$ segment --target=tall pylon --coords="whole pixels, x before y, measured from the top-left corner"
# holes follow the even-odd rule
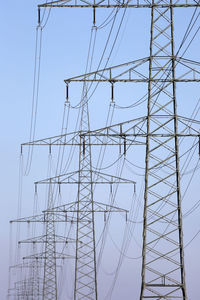
[[[180,177],[179,162],[179,143],[177,135],[178,131],[175,64],[174,41],[174,26],[172,0],[168,1],[156,1],[152,0],[151,19],[150,55],[149,66],[148,103],[146,149],[145,185],[144,206],[143,249],[142,279],[141,300],[154,298],[165,299],[187,299],[186,293],[184,263],[183,242]],[[170,79],[171,82],[162,82],[154,81],[155,77]],[[159,132],[164,134],[171,134],[167,137],[155,137],[154,134]],[[169,4],[164,8],[154,7],[154,5],[163,4]]]
[[[84,143],[83,147],[80,146],[79,157],[79,177],[78,192],[77,215],[77,220],[89,221],[85,223],[77,222],[76,239],[76,249],[75,272],[74,300],[85,299],[91,299],[96,300],[98,299],[97,284],[96,255],[95,231],[94,218],[93,195],[92,161],[91,156],[91,148],[90,137],[87,137],[87,139]],[[80,130],[82,132],[86,132],[90,130],[89,117],[86,86],[84,86],[83,95],[83,103],[81,115]]]

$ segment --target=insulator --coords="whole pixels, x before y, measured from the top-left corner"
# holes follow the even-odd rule
[[[127,211],[126,214],[126,223],[128,220]]]
[[[112,195],[112,182],[110,185],[110,192]]]
[[[61,194],[61,186],[60,181],[58,184],[59,194]]]
[[[136,184],[134,182],[134,193],[136,193]]]
[[[106,222],[106,212],[104,212],[104,222]]]
[[[49,154],[51,154],[51,145],[49,145]]]
[[[122,124],[120,124],[120,137],[122,134]]]
[[[199,137],[199,158],[200,156],[200,135]]]
[[[94,27],[96,23],[96,11],[94,6],[93,8],[93,23]]]
[[[124,156],[126,156],[126,138],[124,136]]]
[[[66,101],[68,104],[69,100],[69,87],[67,83],[66,85]]]
[[[111,101],[114,102],[114,84],[112,82],[111,87]]]
[[[40,8],[38,8],[38,24],[39,26],[41,21],[40,16]]]
[[[37,194],[37,184],[35,184],[35,194]]]

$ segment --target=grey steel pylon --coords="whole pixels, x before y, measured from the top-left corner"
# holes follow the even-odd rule
[[[48,203],[49,209],[43,212],[42,214],[29,217],[22,218],[10,221],[12,223],[41,223],[45,225],[45,233],[44,235],[26,239],[24,240],[18,241],[18,244],[33,244],[34,247],[37,244],[44,244],[44,252],[34,253],[30,255],[23,257],[23,260],[29,260],[32,262],[29,264],[23,264],[19,265],[20,269],[30,268],[29,277],[23,282],[28,283],[29,290],[26,289],[23,293],[31,293],[31,296],[36,297],[32,299],[49,299],[54,300],[58,298],[57,287],[57,269],[62,266],[56,263],[57,260],[62,260],[67,259],[72,257],[70,256],[56,251],[56,244],[67,244],[70,240],[70,242],[74,242],[74,240],[66,237],[55,234],[55,223],[77,222],[76,218],[72,218],[68,217],[66,218],[66,214],[61,212],[55,214],[51,209],[52,202],[53,198],[52,197],[51,192],[49,192],[49,200]],[[9,297],[12,296],[10,292],[14,292],[21,293],[22,289],[20,288],[15,290],[9,289]],[[42,274],[42,278],[40,280],[39,274]],[[39,273],[39,269],[44,271]],[[49,191],[51,190],[51,183],[50,187]],[[19,268],[17,266],[12,266],[15,267]]]
[[[43,300],[49,299],[47,300],[57,300],[57,279],[56,258],[56,251],[55,224],[55,217],[53,213],[46,212],[46,224],[45,222],[46,229],[45,227],[46,233],[45,252],[44,267],[43,288],[43,296]],[[50,183],[49,187],[48,200],[48,208],[52,208],[53,206],[53,197],[51,188],[52,188]]]
[[[180,299],[187,300],[186,292],[184,266],[183,237],[181,206],[180,174],[179,167],[179,148],[177,135],[178,131],[175,72],[173,12],[172,1],[152,1],[151,18],[150,57],[149,66],[148,101],[147,132],[146,143],[146,164],[145,179],[143,245],[142,285],[140,299]],[[155,77],[170,79],[171,82],[162,82],[154,81]],[[168,137],[155,137],[156,133],[170,134]],[[154,4],[167,4],[165,8],[154,7]]]
[[[74,296],[74,300],[85,299],[90,299],[97,300],[97,283],[96,260],[95,232],[94,221],[93,196],[92,162],[91,159],[91,148],[90,137],[86,137],[82,146],[80,141],[79,164],[79,177],[78,192],[77,215],[77,220],[85,221],[85,223],[77,222],[76,243],[75,277]],[[89,121],[89,117],[86,85],[84,85],[83,92],[83,97],[80,128],[81,132],[86,132],[90,130]]]
[[[77,215],[76,242],[75,269],[74,300],[87,299],[97,300],[97,285],[96,262],[95,230],[94,225],[94,214],[95,212],[93,198],[93,174],[91,158],[91,144],[89,136],[81,136],[90,129],[86,87],[84,84],[83,93],[80,127],[79,138],[80,140],[74,143],[79,147],[79,158],[78,181],[72,181],[78,183],[78,201],[74,202],[75,207],[75,211]],[[56,220],[53,208],[53,201],[51,189],[51,183],[58,183],[61,184],[60,178],[61,176],[54,177],[40,182],[50,184],[49,189],[48,209],[45,211],[46,233],[44,272],[43,299],[53,300],[57,299],[56,260],[55,237],[55,224]],[[43,145],[44,140],[34,141],[27,144],[36,145]],[[52,137],[50,141],[47,137],[45,145],[52,145]],[[59,144],[60,143],[60,139],[55,138]],[[61,141],[63,137],[61,134]],[[69,144],[65,142],[62,144]],[[70,177],[73,176],[71,172]],[[54,179],[60,180],[58,182]]]

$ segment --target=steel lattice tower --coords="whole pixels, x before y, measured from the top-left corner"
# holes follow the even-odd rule
[[[47,211],[46,216],[46,229],[45,227],[46,232],[45,251],[44,268],[43,289],[43,300],[47,299],[51,300],[53,299],[57,300],[57,280],[56,259],[56,247],[55,226],[55,217],[53,213],[48,213]],[[48,208],[52,208],[53,206],[53,197],[51,188],[51,184],[49,185],[48,202]]]
[[[175,71],[174,36],[173,17],[173,11],[172,2],[164,1],[152,1],[151,18],[150,56],[149,67],[148,103],[146,150],[145,189],[143,247],[142,286],[140,299],[186,299],[184,267],[183,242],[181,206],[180,175],[179,168],[179,148],[177,135],[178,131],[176,94]],[[152,81],[157,77],[170,79],[171,82],[163,82]],[[162,131],[163,135],[167,134],[171,136],[164,137],[155,137],[154,134]],[[154,4],[169,4],[164,8],[154,7]]]
[[[97,299],[97,289],[96,266],[95,232],[94,225],[93,191],[93,187],[91,153],[91,148],[90,137],[87,137],[84,141],[83,147],[80,145],[79,158],[79,177],[78,192],[77,215],[77,220],[83,220],[88,222],[83,223],[77,222],[76,245],[75,277],[74,299]],[[84,88],[83,103],[81,117],[81,121],[80,128],[81,132],[86,132],[90,129],[89,122],[89,118],[87,98],[87,92]]]

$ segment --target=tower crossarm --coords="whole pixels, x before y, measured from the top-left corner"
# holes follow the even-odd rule
[[[144,129],[146,126],[147,116],[143,116],[135,119],[111,125],[112,126],[105,127],[98,129],[85,132],[77,132],[58,136],[54,136],[25,143],[21,144],[21,150],[25,146],[65,146],[70,145],[83,146],[84,148],[84,138],[88,136],[92,138],[89,145],[92,146],[100,146],[104,145],[111,146],[117,146],[115,145],[124,146],[124,138],[135,137],[146,137],[146,132]],[[186,134],[182,133],[177,133],[177,136],[199,136],[200,121],[182,116],[177,116],[177,119],[180,124],[184,125],[185,130],[190,130],[190,133]],[[145,143],[140,140],[132,139],[126,139],[127,146],[132,145],[145,145]],[[162,119],[171,120],[175,115],[152,115],[151,117],[155,119]],[[162,133],[154,133],[154,136],[160,136]],[[76,137],[67,139],[67,136],[72,137],[73,133]],[[167,136],[166,131],[162,136]],[[152,136],[152,133],[148,134]],[[103,138],[106,137],[107,139]]]
[[[42,253],[38,253],[26,256],[23,257],[23,260],[33,259],[40,260],[38,259],[44,260],[42,259],[46,260],[47,259],[47,255],[46,252],[40,252]],[[66,254],[57,252],[55,252],[55,254],[53,258],[54,259],[62,259],[60,260],[69,259],[74,259],[75,257],[71,255]]]
[[[135,188],[136,183],[135,181],[128,179],[108,174],[92,170],[92,175],[96,176],[94,180],[93,178],[92,184],[120,184],[118,183],[125,184],[133,184]],[[78,174],[79,176],[79,171],[74,171],[76,172],[72,172],[65,174],[49,178],[39,181],[35,182],[36,186],[38,184],[77,184],[79,183],[79,179]],[[92,182],[87,180],[89,179],[85,176],[85,181],[82,181],[84,184],[90,183]],[[87,173],[86,169],[82,171],[83,175],[85,174],[83,173],[88,174]]]
[[[49,137],[32,141],[21,144],[21,152],[24,146],[36,146],[34,145],[41,146],[55,146],[76,145],[80,146],[79,134],[81,134],[78,132],[74,132],[70,133],[56,136]]]
[[[143,117],[136,119],[123,122],[106,127],[95,130],[82,134],[83,137],[88,136],[92,137],[95,136],[99,138],[99,140],[106,137],[110,137],[119,139],[120,138],[124,139],[129,137],[129,143],[131,143],[131,137],[145,137],[149,136],[156,137],[175,137],[173,136],[182,137],[200,137],[200,121],[182,116],[177,116],[177,120],[179,124],[179,132],[173,133],[167,125],[169,123],[174,119],[174,115],[170,115],[152,115],[151,117],[154,122],[159,126],[152,132],[147,134],[143,128],[146,128],[147,117]]]
[[[72,133],[68,134],[70,135],[65,134],[67,135],[54,136],[37,140],[21,144],[21,154],[23,151],[24,146],[48,146],[49,148],[50,153],[51,151],[52,146],[80,146],[84,147],[84,139],[83,139],[87,132],[83,132],[81,133],[73,133],[75,134],[75,138],[69,138],[68,140],[67,136],[72,135],[74,134]],[[103,145],[108,146],[112,146],[123,145],[123,141],[117,141],[110,136],[111,137],[103,142],[99,140],[98,136],[93,135],[92,139],[91,140],[87,145],[88,146],[101,146]],[[141,141],[135,139],[134,144],[135,145],[141,145]],[[129,142],[127,139],[127,144],[128,146]],[[130,143],[133,144],[133,141]]]
[[[141,82],[148,80],[148,73],[144,74],[144,64],[146,67],[146,71],[148,67],[149,56],[144,58],[133,61],[128,62],[118,65],[99,70],[92,72],[73,77],[64,80],[65,83],[68,84],[71,82],[108,82],[112,83],[119,82],[134,82],[143,81]]]
[[[11,225],[13,223],[28,223],[28,224],[33,222],[34,223],[46,223],[50,222],[48,218],[47,218],[45,213],[39,215],[22,218],[17,219],[13,220],[10,221]],[[76,223],[77,221],[76,217],[70,217],[66,218],[66,215],[62,213],[55,213],[54,215],[54,219],[50,221],[55,223],[60,222],[65,222]]]
[[[95,201],[94,202],[94,206],[93,208],[94,212],[121,212],[128,213],[128,210],[111,205]],[[46,211],[53,212],[77,212],[77,201],[70,203],[53,208]],[[86,204],[84,205],[87,205],[88,201],[84,201],[82,202]],[[86,210],[83,211],[87,211],[87,207],[86,206]]]
[[[47,237],[46,235],[43,235],[41,236],[30,238],[23,240],[19,241],[18,244],[24,244],[28,243],[35,244],[46,243],[48,242]],[[55,233],[55,238],[54,243],[63,243],[67,244],[70,243],[74,243],[75,241],[76,240],[68,237],[67,238],[63,236],[57,235]]]
[[[34,268],[35,266],[35,262],[33,261],[31,262],[23,262],[19,264],[13,265],[12,264],[9,268],[10,270],[13,269],[18,269],[22,270],[23,269],[27,269]],[[42,268],[42,269],[44,268],[44,264],[41,262],[38,266],[37,264],[37,268]],[[60,265],[57,265],[57,268],[61,268],[64,266]]]
[[[149,65],[148,65],[150,58],[148,57],[129,62],[88,73],[66,79],[63,81],[68,85],[73,82],[100,82],[104,83],[107,82],[113,84],[118,82],[129,83],[133,82],[137,83],[140,82],[144,83],[148,83],[149,81],[157,83],[161,82],[166,83],[171,83],[172,81],[185,83],[186,82],[200,82],[200,62],[191,60],[185,58],[179,57],[175,57],[173,58],[175,62],[176,66],[176,77],[173,79],[171,78],[170,73],[171,67],[169,61],[172,57],[168,56],[156,56],[157,63],[161,65],[163,61],[167,61],[161,71],[159,67],[154,69],[155,73],[153,77],[149,79],[148,75]]]
[[[75,0],[60,0],[58,1],[49,1],[42,4],[38,5],[39,8],[46,7],[66,7],[89,8],[140,8],[152,8],[152,2],[147,1],[143,0],[121,1],[112,0],[94,1],[96,0],[91,1]],[[195,1],[191,0],[186,1],[188,0],[176,1],[174,0],[171,5],[173,7],[198,7],[199,3]],[[169,7],[170,6],[168,2],[162,3],[164,2],[157,2],[159,3],[154,3],[154,7],[163,8]]]

